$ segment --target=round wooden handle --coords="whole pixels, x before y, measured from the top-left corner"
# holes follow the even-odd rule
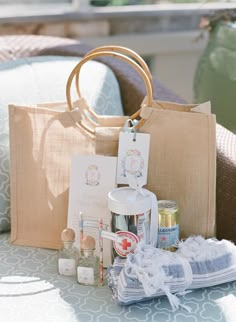
[[[85,56],[87,56],[94,53],[105,51],[119,52],[127,55],[133,58],[138,62],[145,72],[149,79],[151,83],[152,88],[153,90],[153,84],[152,75],[149,68],[147,64],[141,56],[133,50],[129,48],[123,46],[113,45],[109,45],[105,46],[101,46],[94,49],[88,52]],[[76,85],[78,82],[78,73],[76,76]]]
[[[91,54],[99,52],[106,51],[118,52],[123,53],[133,58],[138,62],[145,72],[149,79],[153,90],[153,82],[152,75],[149,68],[147,64],[141,56],[133,50],[129,48],[123,46],[113,45],[107,45],[105,46],[101,46],[94,49],[88,52],[85,56],[89,56]],[[140,109],[130,116],[130,119],[135,119],[139,117],[140,115]],[[78,95],[79,80],[79,76],[77,73],[75,83],[76,81],[76,87],[77,93]],[[94,111],[90,109],[89,111],[94,119],[97,120],[97,115]],[[140,128],[143,122],[140,122],[136,127],[136,128]]]
[[[99,52],[88,55],[83,58],[74,68],[68,78],[66,88],[66,94],[68,106],[71,111],[73,108],[71,96],[71,87],[73,79],[78,75],[78,81],[79,79],[80,71],[83,65],[88,61],[97,57],[104,56],[111,56],[119,59],[128,63],[139,73],[143,80],[145,84],[147,96],[147,105],[151,106],[152,104],[152,88],[151,83],[148,77],[143,69],[134,61],[128,57],[119,53],[108,51],[102,51],[104,52]],[[144,123],[145,121],[142,119],[136,126],[136,128],[140,128]],[[77,85],[78,85],[77,89],[78,95],[81,99],[81,95],[79,85],[79,80]]]

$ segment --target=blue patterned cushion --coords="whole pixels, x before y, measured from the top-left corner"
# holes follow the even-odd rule
[[[20,59],[0,64],[0,90],[1,94],[0,99],[0,233],[10,229],[10,194],[9,171],[9,150],[8,127],[8,104],[28,105],[46,102],[66,101],[65,91],[67,78],[75,65],[79,62],[80,58],[76,57],[48,56],[40,56]],[[90,107],[99,114],[108,115],[123,115],[123,110],[120,95],[119,85],[112,71],[105,65],[94,61],[90,61],[82,67],[80,78],[81,90]],[[73,99],[77,98],[73,89],[72,93]]]
[[[126,306],[120,306],[113,300],[111,291],[107,286],[99,287],[82,286],[77,283],[75,277],[65,276],[57,274],[57,265],[58,251],[29,247],[20,247],[9,244],[9,234],[1,234],[0,239],[0,296],[1,322],[114,322],[168,322],[234,322],[236,314],[236,281],[208,288],[202,288],[183,295],[181,302],[192,309],[192,313],[181,309],[174,313],[166,297],[161,297],[147,301]]]

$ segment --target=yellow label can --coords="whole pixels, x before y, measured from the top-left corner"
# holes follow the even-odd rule
[[[179,210],[178,206],[176,202],[171,200],[161,200],[159,201],[158,202],[158,208],[159,226],[158,231],[157,246],[164,249],[171,250],[175,250],[176,245],[179,240]]]

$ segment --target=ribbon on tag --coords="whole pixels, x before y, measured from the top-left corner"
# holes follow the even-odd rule
[[[129,200],[134,201],[137,199],[138,194],[141,194],[142,196],[146,196],[146,194],[142,187],[145,183],[145,182],[142,177],[137,177],[134,175],[129,174],[131,173],[127,173],[128,183],[130,188],[134,190],[134,191],[133,195],[129,198]]]
[[[123,125],[122,131],[128,133],[135,132],[136,130],[135,131],[135,126],[138,122],[137,120],[127,119],[125,122],[124,127]],[[131,123],[131,127],[130,125]]]
[[[149,226],[149,229],[147,229],[148,223],[148,214],[146,211],[145,215],[145,219],[143,225],[144,237],[144,241],[146,244],[150,244],[155,247],[156,247],[157,243],[158,229],[158,205],[156,195],[150,191],[146,189],[144,191],[143,186],[145,182],[142,177],[137,177],[128,173],[127,172],[127,176],[129,187],[134,190],[134,193],[129,198],[129,200],[134,202],[138,199],[138,195],[146,196],[150,196],[151,200],[151,218]]]

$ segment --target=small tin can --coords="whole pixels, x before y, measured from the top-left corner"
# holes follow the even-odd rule
[[[179,209],[177,204],[175,201],[167,200],[161,200],[159,201],[158,202],[158,210],[159,222],[158,235],[157,246],[164,249],[173,251],[176,249],[176,245],[179,240]]]

